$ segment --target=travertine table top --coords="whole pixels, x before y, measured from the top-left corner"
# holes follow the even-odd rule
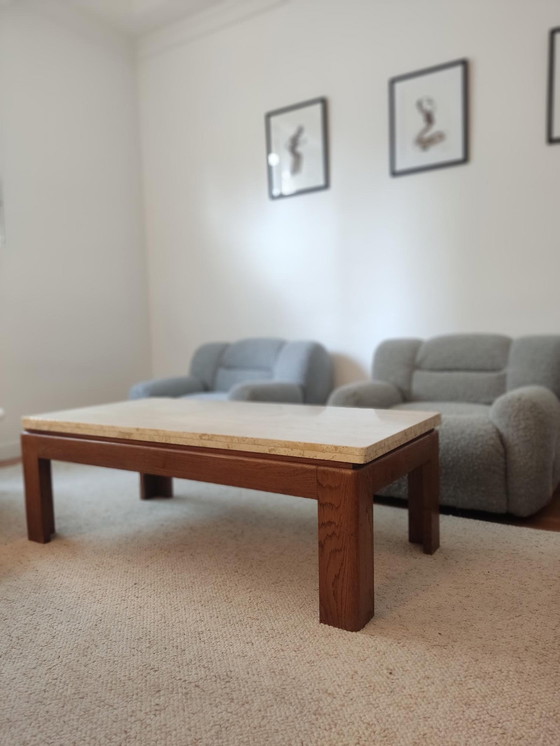
[[[26,430],[73,435],[79,435],[233,450],[362,464],[366,463],[431,430],[441,422],[440,414],[432,412],[364,409],[320,406],[165,398],[147,398],[24,417],[22,421]]]

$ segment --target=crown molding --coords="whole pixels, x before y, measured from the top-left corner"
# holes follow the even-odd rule
[[[290,0],[226,0],[225,3],[200,13],[193,17],[175,22],[159,30],[146,33],[137,39],[137,52],[140,59],[160,54],[172,48],[184,45],[221,30],[275,9],[292,1]]]

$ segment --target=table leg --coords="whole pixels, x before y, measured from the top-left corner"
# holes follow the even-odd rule
[[[22,437],[22,456],[24,476],[26,510],[28,533],[29,540],[44,543],[48,543],[55,531],[51,469],[51,460],[38,458],[35,449],[26,445],[25,437]]]
[[[439,548],[439,461],[438,434],[436,430],[431,434],[432,440],[431,456],[427,461],[409,473],[408,478],[409,542],[422,544],[424,553],[432,554]]]
[[[172,478],[170,477],[140,473],[140,496],[142,500],[152,499],[158,497],[169,498],[173,496]]]
[[[368,487],[368,481],[359,469],[319,467],[317,471],[318,493],[319,583],[320,622],[349,631],[358,631],[370,620],[374,612],[373,545],[373,497]]]

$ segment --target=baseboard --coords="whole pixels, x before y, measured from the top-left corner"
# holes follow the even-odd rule
[[[14,442],[0,443],[0,462],[9,460],[21,457],[21,449],[19,440]]]

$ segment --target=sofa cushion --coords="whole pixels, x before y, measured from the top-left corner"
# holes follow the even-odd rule
[[[413,410],[430,412],[433,411],[441,413],[443,415],[468,415],[489,417],[490,405],[475,403],[449,401],[442,401],[432,400],[434,401],[410,402],[400,403],[390,408],[394,409]]]
[[[252,381],[272,380],[272,372],[270,369],[250,368],[233,368],[219,367],[216,376],[215,387],[216,391],[225,392],[229,391],[232,387],[240,383]]]
[[[410,400],[425,400],[460,401],[489,404],[506,391],[506,369],[511,342],[510,338],[502,335],[486,334],[460,334],[435,337],[424,342],[418,350],[412,378]]]
[[[440,371],[503,371],[507,365],[511,341],[509,337],[503,335],[489,334],[458,334],[456,335],[443,335],[426,340],[419,349],[416,360],[416,367],[421,370]]]
[[[274,371],[274,380],[281,382],[291,382],[297,384],[303,388],[305,402],[311,404],[323,404],[326,400],[333,387],[333,370],[332,361],[328,352],[324,346],[314,341],[304,340],[288,341],[280,351],[277,358]]]
[[[484,404],[490,404],[506,391],[506,371],[497,372],[483,371],[435,371],[415,370],[412,377],[412,384],[411,399],[418,401],[460,401]]]
[[[240,382],[272,380],[274,366],[280,351],[285,344],[285,340],[270,338],[243,339],[229,345],[222,354],[217,370],[214,385],[214,389],[218,391],[227,391]]]

